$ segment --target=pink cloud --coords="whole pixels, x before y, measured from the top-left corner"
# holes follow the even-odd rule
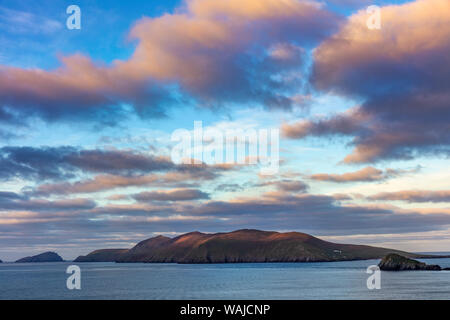
[[[336,25],[337,17],[324,9],[318,2],[293,0],[236,1],[189,0],[174,13],[152,18],[144,18],[136,22],[128,37],[138,41],[134,54],[126,61],[115,61],[109,65],[94,62],[88,57],[77,54],[61,58],[61,67],[51,71],[0,66],[0,105],[26,115],[38,115],[48,119],[85,117],[89,119],[104,119],[106,110],[111,114],[107,119],[112,121],[123,113],[122,104],[131,104],[140,115],[161,115],[166,107],[176,101],[173,95],[173,85],[178,86],[184,95],[190,96],[207,105],[219,105],[226,102],[249,101],[280,104],[293,102],[289,97],[275,92],[280,86],[287,90],[290,84],[284,80],[276,81],[273,76],[299,67],[303,61],[298,54],[302,49],[296,44],[317,41],[325,36]]]

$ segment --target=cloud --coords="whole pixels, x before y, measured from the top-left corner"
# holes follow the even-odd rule
[[[92,209],[96,207],[96,202],[92,200],[88,199],[79,198],[75,199],[67,199],[50,201],[45,199],[29,199],[22,195],[17,194],[10,192],[0,192],[0,210],[21,210],[42,211],[65,210],[83,210]]]
[[[125,200],[129,199],[129,196],[125,194],[114,194],[112,195],[107,197],[108,200],[115,201]]]
[[[112,173],[119,174],[144,173],[158,171],[168,170],[175,167],[169,158],[155,157],[147,154],[140,154],[130,150],[80,150],[77,148],[68,146],[54,147],[14,147],[4,147],[0,149],[0,179],[7,180],[15,178],[20,178],[28,180],[53,180],[73,178],[76,172],[80,171],[99,173]]]
[[[330,91],[363,101],[362,105],[351,112],[337,115],[328,119],[301,123],[286,129],[288,136],[300,138],[310,135],[322,136],[334,134],[353,137],[354,150],[343,161],[347,163],[359,163],[372,162],[382,159],[409,159],[420,153],[449,154],[450,134],[450,93],[450,55],[450,3],[445,0],[418,0],[404,4],[386,6],[381,9],[382,25],[381,30],[370,30],[366,27],[367,13],[363,10],[351,16],[339,32],[323,42],[315,49],[312,82],[318,90]]]
[[[357,108],[353,108],[341,114],[333,116],[329,118],[314,120],[303,120],[293,123],[283,123],[281,127],[281,132],[286,138],[297,139],[303,138],[309,135],[316,136],[325,136],[337,134],[348,135],[358,131],[363,131],[369,124],[370,118],[361,110]]]
[[[258,184],[257,186],[275,186],[279,191],[290,192],[306,192],[308,189],[308,185],[302,181],[297,180],[283,179],[284,180],[273,181],[269,181]]]
[[[93,178],[74,182],[53,183],[41,184],[30,193],[34,195],[45,196],[58,194],[62,195],[82,193],[90,193],[104,191],[122,187],[122,188],[134,186],[143,186],[148,185],[157,181],[157,176],[153,175],[126,176],[110,175],[98,175]]]
[[[226,183],[222,184],[219,184],[214,190],[214,191],[223,192],[236,192],[244,190],[244,187],[238,184],[234,183]]]
[[[303,63],[303,50],[300,45],[316,42],[330,32],[337,24],[338,18],[326,10],[316,2],[291,0],[282,1],[270,0],[262,2],[254,0],[240,1],[235,0],[227,1],[195,0],[186,2],[186,10],[174,15],[166,15],[157,19],[144,18],[131,30],[131,36],[139,39],[141,43],[128,65],[131,69],[146,70],[156,78],[168,81],[176,80],[184,90],[209,105],[226,102],[252,102],[256,101],[279,107],[289,107],[291,101],[289,96],[278,92],[288,91],[292,85],[297,86],[298,82],[290,83],[282,74],[298,69]],[[160,61],[156,65],[147,61]]]
[[[70,147],[52,148],[16,147],[4,147],[0,149],[0,179],[4,180],[8,180],[16,178],[20,178],[28,180],[32,180],[39,179],[39,180],[69,178],[74,176],[67,172],[68,166],[63,160],[64,154],[74,151],[74,148]]]
[[[142,202],[153,201],[185,201],[192,200],[209,199],[209,194],[195,189],[175,189],[171,190],[162,190],[147,192],[143,192],[136,194],[132,196],[135,200]]]
[[[114,174],[123,173],[150,172],[171,170],[175,168],[175,164],[167,157],[158,157],[145,154],[141,154],[131,150],[79,150],[81,151],[71,153],[65,156],[64,160],[69,164],[81,170],[89,172],[116,173]]]
[[[11,200],[24,199],[25,197],[21,195],[14,192],[0,191],[0,201],[2,201],[2,202],[6,200],[7,201]]]
[[[193,99],[203,105],[216,106],[227,103],[258,102],[267,106],[289,108],[295,99],[291,99],[290,95],[298,85],[298,78],[286,77],[286,73],[298,72],[304,61],[302,45],[312,45],[329,34],[339,21],[337,16],[325,10],[324,6],[315,1],[285,0],[268,0],[264,1],[248,0],[213,1],[209,0],[189,0],[173,13],[151,18],[146,17],[136,22],[128,37],[138,42],[131,59],[123,61],[116,60],[110,65],[94,62],[88,57],[78,54],[61,57],[61,67],[51,71],[0,66],[0,106],[3,111],[13,111],[23,116],[38,116],[50,121],[61,119],[83,119],[113,124],[127,115],[126,105],[131,105],[136,113],[142,116],[163,116],[167,108],[182,100],[186,102]]]
[[[203,181],[217,178],[217,174],[206,167],[204,170],[192,171],[188,170],[180,172],[168,172],[161,174],[119,175],[103,174],[97,175],[93,178],[85,179],[73,182],[49,183],[41,184],[27,192],[29,195],[38,196],[63,195],[85,193],[92,193],[115,189],[140,186],[162,186],[179,187],[192,184],[193,181]]]
[[[329,174],[323,173],[310,175],[309,178],[315,180],[323,181],[340,182],[354,182],[356,181],[363,182],[382,181],[390,178],[395,177],[409,173],[417,172],[421,168],[419,167],[411,170],[407,170],[393,169],[387,168],[385,171],[369,166],[356,171],[340,174]]]
[[[62,195],[84,193],[91,193],[134,186],[143,186],[154,185],[176,187],[194,186],[198,182],[216,179],[228,171],[242,169],[238,166],[231,166],[196,164],[174,164],[168,157],[156,156],[150,154],[127,149],[118,150],[90,149],[81,149],[76,147],[62,146],[60,147],[6,147],[0,148],[0,180],[5,181],[18,179],[28,183],[34,182],[38,185],[25,186],[22,191],[28,196],[39,196]]]
[[[120,150],[82,149],[68,146],[54,147],[11,147],[0,148],[0,180],[9,180],[17,178],[27,180],[66,180],[76,177],[78,173],[106,174],[103,176],[123,176],[137,180],[142,179],[136,177],[150,173],[173,172],[172,178],[168,175],[168,179],[176,179],[176,175],[196,175],[198,179],[213,179],[221,172],[237,168],[221,166],[209,166],[204,164],[194,165],[175,165],[169,157],[156,156],[127,149]],[[99,176],[98,180],[106,181],[107,178]]]
[[[450,202],[450,190],[439,190],[435,191],[429,190],[403,190],[405,191],[389,192],[383,192],[367,197],[367,199],[372,200],[386,200],[390,201],[394,200],[412,202],[410,203],[417,202]]]
[[[172,100],[166,88],[151,81],[151,79],[140,82],[130,77],[126,78],[120,76],[115,69],[97,65],[87,57],[78,54],[61,58],[62,66],[53,71],[46,71],[38,69],[23,69],[14,67],[0,66],[0,104],[4,110],[10,110],[25,117],[38,116],[49,121],[61,119],[76,120],[83,119],[100,122],[106,125],[111,125],[128,114],[124,104],[133,104],[140,113],[144,115],[143,104],[151,104],[155,106],[146,112],[156,117],[165,113],[156,107]]]
[[[372,167],[367,167],[360,170],[354,172],[350,172],[342,174],[314,174],[309,177],[314,180],[324,181],[343,182],[366,181],[378,181],[384,179],[383,171]]]
[[[332,195],[333,198],[337,200],[343,201],[347,200],[351,200],[353,199],[352,195],[345,194],[341,193],[336,193]]]

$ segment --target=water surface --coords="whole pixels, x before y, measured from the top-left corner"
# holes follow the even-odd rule
[[[101,263],[30,263],[18,264],[6,263],[0,264],[0,299],[450,299],[450,271],[425,271],[381,272],[381,290],[368,290],[365,282],[370,275],[365,272],[368,266],[378,264],[379,260],[315,263],[269,263],[185,265],[171,264],[151,264],[137,263],[129,264]],[[66,285],[66,267],[72,264],[78,265],[82,270],[81,290],[67,290]],[[430,264],[438,264],[444,267],[450,267],[450,259],[423,260]]]

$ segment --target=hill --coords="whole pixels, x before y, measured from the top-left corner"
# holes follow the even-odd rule
[[[16,263],[20,263],[37,262],[62,262],[63,260],[57,253],[53,252],[46,252],[33,256],[25,257],[20,259],[16,261]]]

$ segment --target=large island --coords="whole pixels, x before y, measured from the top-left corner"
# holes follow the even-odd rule
[[[325,241],[307,234],[296,232],[282,233],[245,229],[227,233],[208,234],[197,232],[188,233],[174,238],[159,236],[142,241],[130,249],[109,249],[97,250],[85,256],[78,257],[74,262],[103,262],[107,261],[116,262],[179,263],[239,263],[262,262],[319,262],[374,259],[379,259],[391,253],[399,254],[405,257],[416,258],[435,257],[426,255],[420,255],[397,250],[363,245],[339,244]]]

